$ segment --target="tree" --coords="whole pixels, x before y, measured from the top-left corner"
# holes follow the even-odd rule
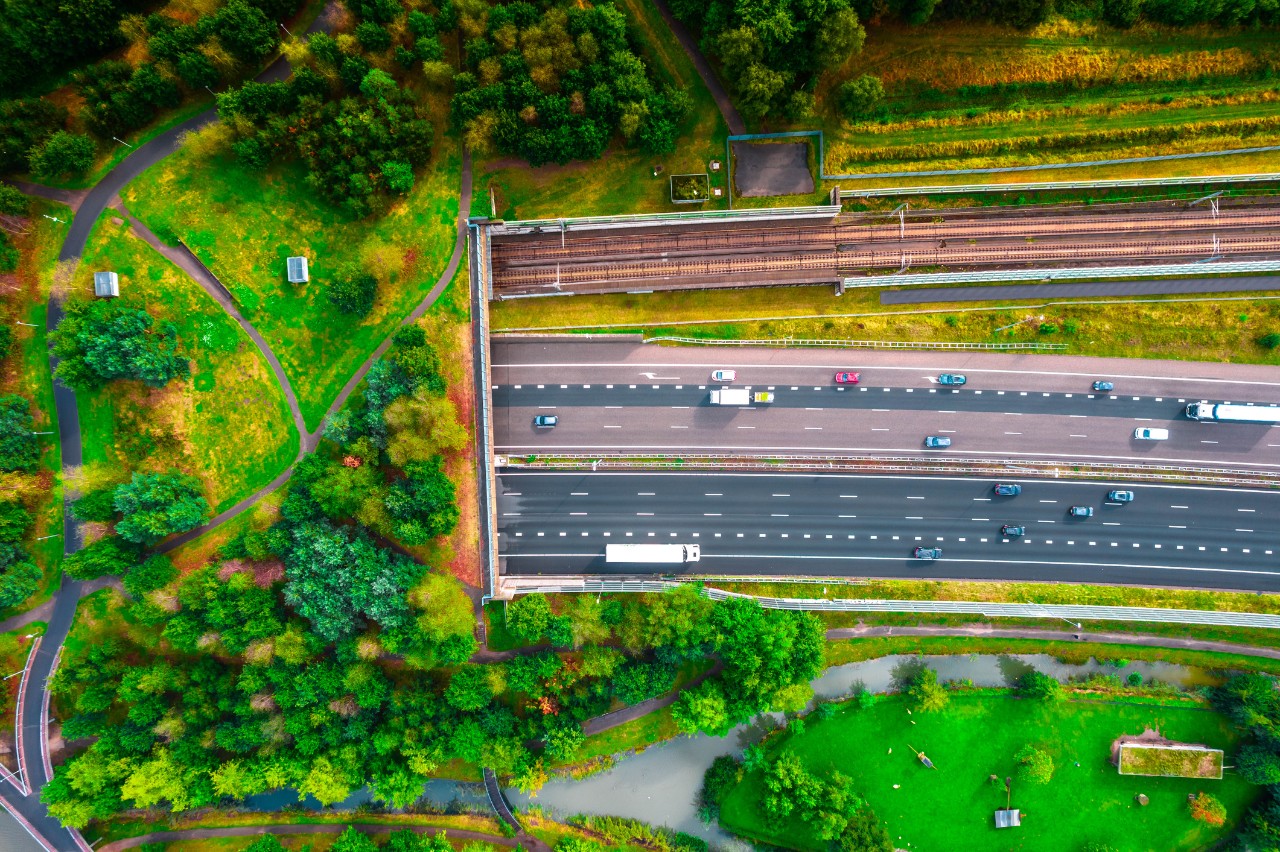
[[[753,64],[748,66],[736,80],[739,108],[744,117],[751,119],[760,119],[769,114],[778,95],[786,89],[788,80],[785,75],[762,64]]]
[[[26,551],[16,543],[0,542],[0,608],[8,608],[22,603],[35,593],[43,574]]]
[[[71,301],[66,306],[66,314],[50,337],[54,352],[61,360],[55,373],[59,380],[76,390],[95,390],[116,379],[138,379],[152,387],[162,387],[175,378],[189,377],[189,361],[178,354],[177,327],[169,321],[158,321],[144,310],[127,307],[114,300],[98,300],[91,302]]]
[[[202,35],[214,35],[236,58],[246,63],[252,63],[262,59],[274,50],[278,41],[276,25],[266,17],[261,10],[241,0],[231,0],[213,15],[202,18],[199,25]]]
[[[124,577],[123,586],[128,593],[135,598],[140,598],[148,592],[164,587],[177,578],[178,571],[167,557],[161,554],[156,554],[128,572]]]
[[[838,104],[844,116],[851,119],[858,119],[868,117],[883,100],[885,92],[882,82],[878,77],[864,74],[854,80],[848,81],[841,85],[838,95]]]
[[[450,705],[464,712],[472,712],[482,709],[490,703],[493,697],[493,692],[489,682],[488,672],[482,665],[466,664],[458,669],[451,677],[444,698]]]
[[[1192,818],[1215,827],[1220,827],[1225,824],[1226,814],[1225,806],[1218,800],[1210,794],[1200,792],[1189,803],[1189,807]]]
[[[816,41],[816,60],[822,69],[836,69],[852,56],[860,52],[865,42],[866,33],[855,12],[850,7],[836,11],[820,23]]]
[[[95,145],[88,136],[75,134],[60,130],[29,150],[28,163],[30,170],[35,177],[42,180],[56,180],[68,175],[77,176],[88,170],[93,163],[95,154]]]
[[[33,518],[22,503],[12,500],[0,500],[0,543],[19,543],[33,523]]]
[[[271,834],[267,834],[260,837],[244,850],[244,852],[285,852],[285,849],[276,835]]]
[[[1058,701],[1062,699],[1062,688],[1060,682],[1050,676],[1031,670],[1020,677],[1018,683],[1018,691],[1028,697],[1040,699],[1047,701]]]
[[[725,694],[718,682],[708,680],[694,688],[683,690],[672,708],[672,715],[681,731],[685,733],[703,732],[715,736],[724,736],[732,726],[728,712]]]
[[[938,682],[937,673],[933,670],[922,666],[913,676],[906,691],[918,710],[926,712],[935,712],[946,708],[949,702],[949,694]]]
[[[25,398],[15,395],[2,395],[0,399],[0,470],[9,471],[33,471],[39,463],[40,453],[29,403]]]
[[[117,536],[107,536],[90,544],[64,559],[63,568],[69,575],[78,580],[89,580],[108,575],[119,576],[126,575],[137,563],[140,557],[139,548]]]
[[[545,634],[552,615],[547,598],[542,593],[533,593],[520,596],[505,604],[504,613],[504,621],[507,628],[512,634],[528,643],[538,643]]]
[[[371,838],[357,830],[351,825],[341,834],[330,848],[331,852],[376,852],[377,848]]]
[[[356,269],[348,269],[337,274],[330,280],[327,290],[328,299],[344,313],[360,316],[366,316],[372,309],[377,291],[377,279],[370,273]]]
[[[1259,743],[1250,743],[1241,748],[1236,760],[1238,772],[1248,782],[1259,785],[1269,785],[1280,784],[1280,755],[1273,749]]]
[[[415,181],[413,169],[409,163],[394,161],[387,161],[382,164],[381,173],[388,189],[399,194],[406,195],[412,191]]]
[[[160,474],[135,473],[131,481],[116,487],[114,503],[116,511],[123,516],[116,526],[117,535],[128,541],[144,545],[153,544],[166,536],[194,529],[207,519],[210,507],[201,493],[201,482],[195,477],[176,471]]]
[[[585,737],[580,723],[569,721],[548,728],[544,738],[546,756],[558,763],[569,762],[585,742]]]
[[[1141,6],[1141,0],[1104,0],[1102,8],[1104,21],[1120,29],[1127,29],[1136,24],[1139,18]]]
[[[1015,760],[1019,765],[1019,777],[1026,781],[1036,784],[1047,784],[1051,779],[1055,768],[1052,758],[1049,754],[1030,745],[1025,745],[1015,756]]]
[[[15,216],[25,216],[29,211],[30,199],[15,187],[5,184],[0,184],[0,214]]]
[[[71,508],[72,514],[81,521],[103,523],[112,521],[117,517],[114,503],[115,495],[115,486],[111,485],[91,491],[74,501]]]
[[[412,462],[405,466],[406,479],[393,484],[384,501],[388,514],[396,521],[393,531],[396,537],[407,544],[414,545],[425,544],[433,538],[451,533],[456,526],[459,518],[454,485],[445,471],[443,456],[437,455],[427,462]]]

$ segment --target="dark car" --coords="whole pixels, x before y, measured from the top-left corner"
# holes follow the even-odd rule
[[[1114,390],[1114,383],[1109,381],[1097,380],[1092,383],[1092,390],[1096,392],[1110,392]]]
[[[1000,532],[1002,536],[1017,537],[1025,536],[1025,526],[1006,524],[1001,527]]]
[[[951,446],[951,438],[944,436],[927,436],[924,442],[925,448],[947,448]]]
[[[1003,483],[994,485],[994,493],[999,496],[1017,496],[1021,494],[1022,489],[1019,484]]]
[[[545,428],[554,428],[558,423],[558,415],[536,415],[533,420],[534,427]]]
[[[1134,501],[1136,495],[1132,491],[1124,490],[1110,490],[1107,495],[1107,499],[1114,502],[1123,503],[1129,503]]]
[[[931,561],[941,558],[943,552],[941,548],[937,548],[915,547],[912,553],[913,557],[920,560]]]
[[[962,374],[949,374],[945,373],[939,375],[937,380],[940,385],[953,386],[960,386],[965,385],[967,381],[967,377]]]
[[[857,384],[860,380],[860,374],[856,372],[843,371],[835,373],[834,378],[835,383],[840,384]]]
[[[1092,517],[1094,513],[1094,508],[1087,506],[1076,505],[1069,508],[1069,515],[1073,517]]]

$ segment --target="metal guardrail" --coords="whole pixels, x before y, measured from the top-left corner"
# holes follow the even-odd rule
[[[905,286],[923,284],[951,284],[1024,281],[1049,282],[1062,280],[1156,278],[1188,276],[1207,277],[1218,275],[1280,272],[1280,261],[1235,261],[1219,263],[1202,261],[1190,263],[1112,267],[1081,267],[1052,269],[987,270],[970,272],[900,274],[878,276],[864,276],[844,279],[844,287]]]
[[[490,267],[486,232],[484,228],[468,223],[468,247],[471,254],[470,292],[476,314],[471,321],[480,325],[480,342],[475,355],[476,365],[483,378],[483,392],[479,394],[477,429],[483,455],[482,480],[479,484],[483,517],[481,525],[485,540],[482,548],[486,570],[486,597],[492,596],[498,584],[498,567],[496,526],[493,514],[496,504],[492,497],[492,485],[495,479],[494,452],[491,425],[491,408],[490,343],[488,308],[490,291],[484,291],[486,272]]]
[[[1176,467],[1120,462],[1065,462],[1047,459],[1008,460],[1004,459],[949,457],[942,463],[931,457],[750,454],[741,452],[733,454],[689,453],[673,456],[630,454],[558,454],[546,456],[505,456],[501,465],[509,468],[580,469],[650,469],[673,470],[702,469],[735,470],[792,470],[873,473],[900,473],[990,476],[994,475],[1025,476],[1029,474],[1068,479],[1113,478],[1120,476],[1131,480],[1170,481],[1269,488],[1280,487],[1280,471],[1275,472],[1230,468]]]
[[[1068,344],[1041,342],[1016,342],[1002,343],[903,341],[864,341],[781,338],[763,339],[716,339],[669,336],[644,338],[643,343],[668,342],[691,344],[730,346],[852,348],[879,349],[1010,351],[1043,350],[1061,351],[1068,348]]]
[[[1206,610],[1109,606],[923,600],[898,600],[843,598],[783,598],[752,595],[704,587],[703,594],[711,600],[742,598],[757,600],[763,608],[799,611],[937,614],[963,614],[990,617],[1049,619],[1073,622],[1090,621],[1127,621],[1273,629],[1280,629],[1280,615]],[[544,593],[660,593],[680,585],[681,581],[655,580],[601,580],[588,577],[558,581],[541,578],[509,578],[504,578],[505,589],[513,594]]]
[[[866,189],[840,189],[840,200],[907,195],[930,195],[1053,191],[1081,189],[1143,188],[1157,186],[1178,186],[1271,183],[1280,183],[1280,173],[1259,173],[1242,175],[1208,175],[1184,177],[1031,182],[887,187]]]

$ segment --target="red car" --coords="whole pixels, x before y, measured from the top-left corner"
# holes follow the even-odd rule
[[[840,384],[857,384],[860,380],[860,374],[855,372],[836,372],[834,378],[835,383]]]

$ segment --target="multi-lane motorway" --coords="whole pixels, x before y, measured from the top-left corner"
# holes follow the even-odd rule
[[[1184,414],[1188,402],[1206,400],[1269,404],[1280,401],[1280,377],[1270,367],[960,353],[911,353],[669,348],[628,343],[510,342],[494,344],[495,449],[500,454],[633,452],[928,455],[921,444],[928,434],[951,437],[953,447],[940,453],[975,458],[1036,459],[1264,469],[1280,468],[1280,430],[1262,424],[1223,424],[1189,421]],[[718,366],[737,369],[736,386],[774,392],[774,403],[743,407],[710,405],[710,371]],[[1171,439],[1157,442],[1134,440],[1133,431],[1139,425],[1167,428]],[[969,382],[960,389],[936,384],[942,371],[964,372]],[[831,380],[836,369],[860,372],[859,385],[837,385]],[[555,429],[536,429],[533,416],[556,413],[561,420]],[[1115,382],[1115,393],[1095,394],[1089,387],[1098,377]]]
[[[842,475],[533,473],[512,471],[500,475],[499,544],[507,574],[675,573],[989,579],[1133,584],[1280,591],[1280,532],[1272,521],[1280,507],[1280,493],[1238,489],[1211,489],[1105,482],[1022,481],[1022,495],[996,497],[991,479],[959,477],[897,477]],[[605,545],[612,543],[700,543],[701,561],[681,567],[605,564]],[[915,546],[943,548],[943,559],[929,563],[910,557]],[[1125,505],[1106,500],[1112,487],[1135,491],[1135,502]],[[1093,518],[1069,517],[1072,504],[1094,507]],[[1025,526],[1022,538],[1000,535],[1003,523]]]

